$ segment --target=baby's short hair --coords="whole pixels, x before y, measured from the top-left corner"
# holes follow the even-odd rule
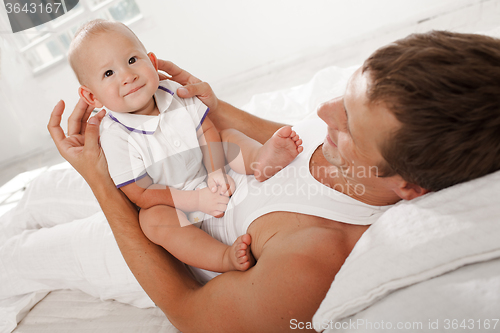
[[[143,49],[146,50],[143,44],[131,29],[123,23],[110,21],[102,19],[94,19],[82,25],[76,32],[69,48],[68,54],[68,58],[70,65],[74,72],[80,84],[83,84],[82,79],[82,74],[78,67],[79,59],[78,55],[84,42],[88,40],[92,37],[97,36],[102,33],[113,31],[116,31],[120,28],[126,28],[132,35]]]

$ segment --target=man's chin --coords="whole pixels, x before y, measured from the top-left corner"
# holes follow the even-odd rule
[[[323,155],[328,163],[334,166],[340,167],[342,162],[340,158],[339,157],[334,155],[329,149],[329,146],[323,144],[322,149]]]

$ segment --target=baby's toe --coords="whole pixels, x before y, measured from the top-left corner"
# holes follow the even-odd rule
[[[285,138],[290,137],[293,132],[290,126],[285,126],[281,128],[280,128],[277,133],[280,137]]]

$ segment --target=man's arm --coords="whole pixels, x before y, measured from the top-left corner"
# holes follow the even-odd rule
[[[263,119],[235,107],[223,101],[219,100],[217,109],[210,112],[209,116],[219,131],[230,128],[238,130],[246,135],[262,144],[264,144],[277,130],[286,125]]]
[[[113,232],[125,260],[138,281],[149,296],[162,310],[176,327],[185,332],[270,332],[290,331],[290,319],[309,321],[326,293],[335,273],[340,267],[329,267],[332,274],[324,274],[325,263],[320,261],[326,256],[317,256],[316,251],[311,257],[288,252],[284,254],[279,250],[271,249],[261,256],[255,267],[245,272],[233,272],[225,273],[202,286],[194,280],[185,267],[162,248],[149,241],[142,232],[138,220],[138,211],[120,190],[116,188],[108,173],[105,157],[98,143],[99,123],[105,112],[101,112],[86,123],[90,113],[86,104],[81,99],[69,120],[68,138],[60,126],[61,117],[64,110],[64,103],[58,103],[52,112],[48,127],[50,133],[59,151],[87,181],[100,204]],[[284,248],[291,248],[287,241]]]
[[[234,128],[263,144],[280,128],[285,125],[257,117],[239,109],[223,101],[218,100],[208,83],[203,82],[186,71],[180,68],[171,62],[158,59],[159,69],[169,74],[169,79],[175,81],[184,86],[177,90],[177,94],[181,97],[185,98],[197,96],[210,109],[209,116],[219,131],[229,128]]]

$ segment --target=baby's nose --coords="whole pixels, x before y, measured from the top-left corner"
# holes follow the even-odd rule
[[[123,84],[126,84],[134,82],[138,78],[137,74],[134,73],[130,71],[128,71],[124,73],[123,80]]]

